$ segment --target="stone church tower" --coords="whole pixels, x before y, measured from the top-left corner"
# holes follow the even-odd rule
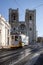
[[[13,34],[17,31],[18,27],[18,23],[19,25],[18,20],[19,22],[19,17],[18,8],[16,9],[11,9],[10,7],[9,12],[9,22],[11,26],[11,34]]]
[[[26,25],[29,38],[30,43],[34,42],[35,44],[36,38],[36,10],[30,10],[26,9],[25,18]]]
[[[19,21],[19,15],[18,8],[16,9],[11,9],[10,7],[9,12],[9,22],[11,26],[11,35],[14,35],[15,32],[20,32],[28,36],[29,36],[29,41],[30,43],[34,42],[35,44],[36,38],[36,10],[30,10],[26,9],[25,16],[25,21]]]

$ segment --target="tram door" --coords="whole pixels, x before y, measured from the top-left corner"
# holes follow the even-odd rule
[[[15,36],[15,39],[14,44],[17,45],[19,44],[19,36]]]

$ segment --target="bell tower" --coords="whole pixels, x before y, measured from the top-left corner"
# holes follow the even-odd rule
[[[11,9],[10,7],[9,12],[9,22],[11,26],[11,32],[14,33],[15,33],[17,28],[19,27],[17,27],[18,25],[19,17],[18,8],[16,9]]]
[[[28,35],[27,33],[28,37],[29,35],[29,42],[32,43],[30,44],[35,43],[36,39],[36,10],[30,10],[26,9],[25,18],[25,19],[27,30]]]

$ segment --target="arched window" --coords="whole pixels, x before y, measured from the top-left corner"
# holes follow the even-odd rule
[[[30,32],[32,29],[33,28],[30,28]]]
[[[25,29],[25,25],[24,24],[20,24],[22,25],[20,26],[23,31]]]
[[[12,13],[12,19],[15,20],[16,20],[16,14],[14,13]]]
[[[15,27],[12,29],[15,30]]]
[[[32,16],[30,16],[30,20],[32,20]]]
[[[14,14],[13,19],[16,20],[16,16]]]

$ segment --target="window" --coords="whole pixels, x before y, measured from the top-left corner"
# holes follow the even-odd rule
[[[12,29],[15,30],[15,27]]]
[[[1,29],[0,32],[1,34]]]
[[[18,41],[18,36],[15,36],[15,41]]]
[[[9,36],[8,38],[8,46],[9,44]]]
[[[14,36],[12,36],[12,39],[14,39]]]
[[[30,16],[30,20],[32,20],[32,16]]]
[[[24,30],[24,28],[25,27],[21,26],[21,29]]]
[[[19,36],[19,39],[21,39],[21,36]]]
[[[30,28],[30,32],[32,29],[33,28]]]
[[[8,29],[8,33],[9,35],[9,31]]]
[[[23,31],[25,29],[25,25],[24,24],[20,24],[22,25],[20,26]]]
[[[15,14],[13,17],[14,20],[16,20]]]

